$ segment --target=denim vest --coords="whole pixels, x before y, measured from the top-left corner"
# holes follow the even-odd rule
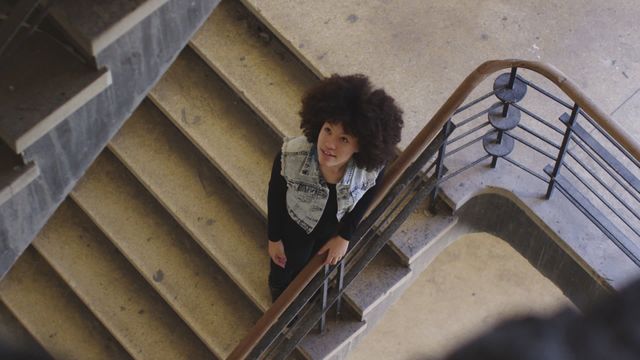
[[[320,220],[329,197],[329,189],[321,173],[318,161],[316,144],[308,142],[304,136],[293,138],[285,139],[282,149],[281,168],[281,174],[287,183],[286,201],[288,214],[307,234],[311,233]],[[337,206],[337,218],[339,222],[344,215],[351,211],[367,190],[374,186],[381,168],[373,171],[367,171],[356,166],[354,160],[350,159],[343,177],[340,182],[336,184]]]

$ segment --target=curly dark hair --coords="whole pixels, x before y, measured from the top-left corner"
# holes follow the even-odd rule
[[[353,155],[356,166],[370,171],[379,168],[393,157],[395,145],[400,141],[403,124],[402,111],[396,104],[394,99],[381,89],[373,89],[370,80],[364,75],[360,74],[341,76],[334,74],[311,89],[302,99],[301,122],[301,129],[309,142],[316,144],[321,129],[325,122],[335,124],[339,123],[343,126],[344,131],[358,139],[359,151]]]

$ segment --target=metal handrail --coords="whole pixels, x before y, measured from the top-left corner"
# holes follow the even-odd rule
[[[487,61],[470,73],[415,137],[407,147],[387,170],[379,191],[369,208],[368,214],[378,204],[405,171],[426,148],[460,107],[474,89],[489,76],[504,69],[524,68],[542,75],[557,86],[585,113],[607,132],[635,159],[640,159],[640,145],[582,92],[574,82],[570,80],[560,71],[552,65],[540,62],[512,59]],[[315,255],[282,294],[258,321],[248,334],[237,346],[227,359],[244,359],[314,277],[322,270],[326,255]]]

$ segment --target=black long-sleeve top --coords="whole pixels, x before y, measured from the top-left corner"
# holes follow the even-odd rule
[[[285,238],[300,241],[307,239],[313,241],[319,240],[324,241],[338,234],[345,239],[349,240],[373,199],[382,181],[384,170],[380,172],[376,180],[376,184],[365,193],[350,212],[344,215],[341,221],[337,221],[337,197],[335,184],[328,184],[330,192],[328,200],[320,220],[309,235],[289,217],[286,205],[286,194],[287,188],[286,181],[281,174],[281,152],[276,155],[273,163],[268,192],[268,237],[270,241],[279,241]]]

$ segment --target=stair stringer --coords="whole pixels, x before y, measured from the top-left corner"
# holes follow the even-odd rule
[[[0,206],[0,279],[4,276],[40,230],[110,140],[176,58],[179,53],[217,5],[219,0],[192,1],[188,0],[171,0],[143,20],[97,55],[95,60],[98,67],[108,67],[114,80],[111,86],[89,101],[52,130],[26,149],[23,154],[25,164],[33,160],[40,169],[40,175],[27,186]]]

